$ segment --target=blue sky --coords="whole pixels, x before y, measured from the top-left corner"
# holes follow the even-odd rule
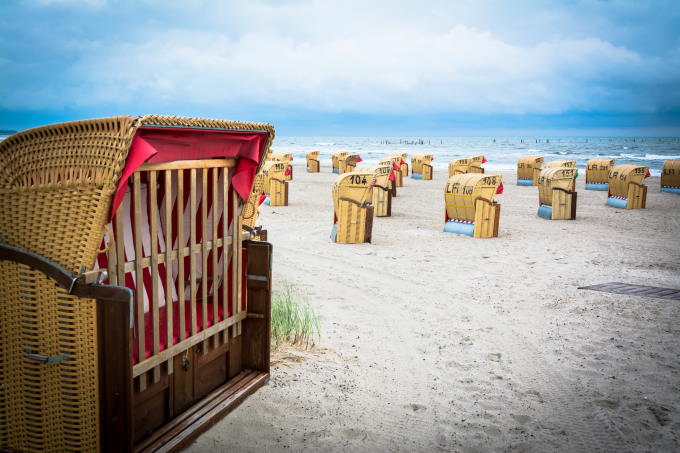
[[[0,1],[0,129],[20,129],[58,121],[122,114],[158,113],[272,122],[280,135],[562,135],[680,135],[680,1],[606,1],[584,0],[560,1],[353,1],[291,0],[287,1],[53,0]]]

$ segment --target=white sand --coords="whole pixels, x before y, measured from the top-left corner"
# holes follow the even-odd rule
[[[576,221],[549,221],[536,217],[537,188],[515,186],[515,174],[505,174],[499,239],[479,240],[442,232],[444,171],[438,171],[433,181],[406,180],[393,204],[393,218],[375,218],[372,244],[351,245],[333,244],[329,239],[332,220],[331,184],[334,179],[326,162],[320,174],[309,174],[296,165],[288,207],[263,207],[262,220],[274,245],[274,274],[277,282],[286,281],[304,289],[322,317],[322,339],[319,351],[283,354],[284,361],[273,367],[271,382],[197,440],[188,451],[514,451],[680,451],[680,302],[578,290],[578,286],[615,281],[680,289],[680,196],[659,193],[659,178],[649,178],[648,209],[631,211],[605,207],[606,192],[585,191],[583,174],[577,182],[578,208]]]

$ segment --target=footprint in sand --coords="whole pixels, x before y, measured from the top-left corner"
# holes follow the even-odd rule
[[[472,345],[473,343],[473,341],[468,337],[464,337],[460,340],[459,344],[462,345]]]
[[[488,360],[496,362],[500,362],[501,360],[501,353],[491,353],[487,355]]]
[[[426,406],[414,403],[413,403],[403,406],[405,409],[409,409],[415,412],[425,411],[427,409]]]
[[[531,420],[531,417],[530,417],[526,415],[521,415],[511,414],[511,416],[515,421],[521,425],[524,425]]]

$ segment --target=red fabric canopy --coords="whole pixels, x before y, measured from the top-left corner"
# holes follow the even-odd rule
[[[127,160],[113,200],[110,219],[117,210],[124,196],[129,178],[139,166],[146,162],[159,163],[180,160],[189,160],[233,157],[238,160],[232,178],[233,187],[244,201],[250,193],[260,159],[263,155],[268,138],[268,132],[213,130],[149,126],[139,128],[133,138]]]

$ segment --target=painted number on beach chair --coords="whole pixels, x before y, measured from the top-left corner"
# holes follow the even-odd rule
[[[361,184],[365,185],[369,183],[368,182],[366,176],[357,175],[354,175],[350,176],[350,183],[353,184]]]

